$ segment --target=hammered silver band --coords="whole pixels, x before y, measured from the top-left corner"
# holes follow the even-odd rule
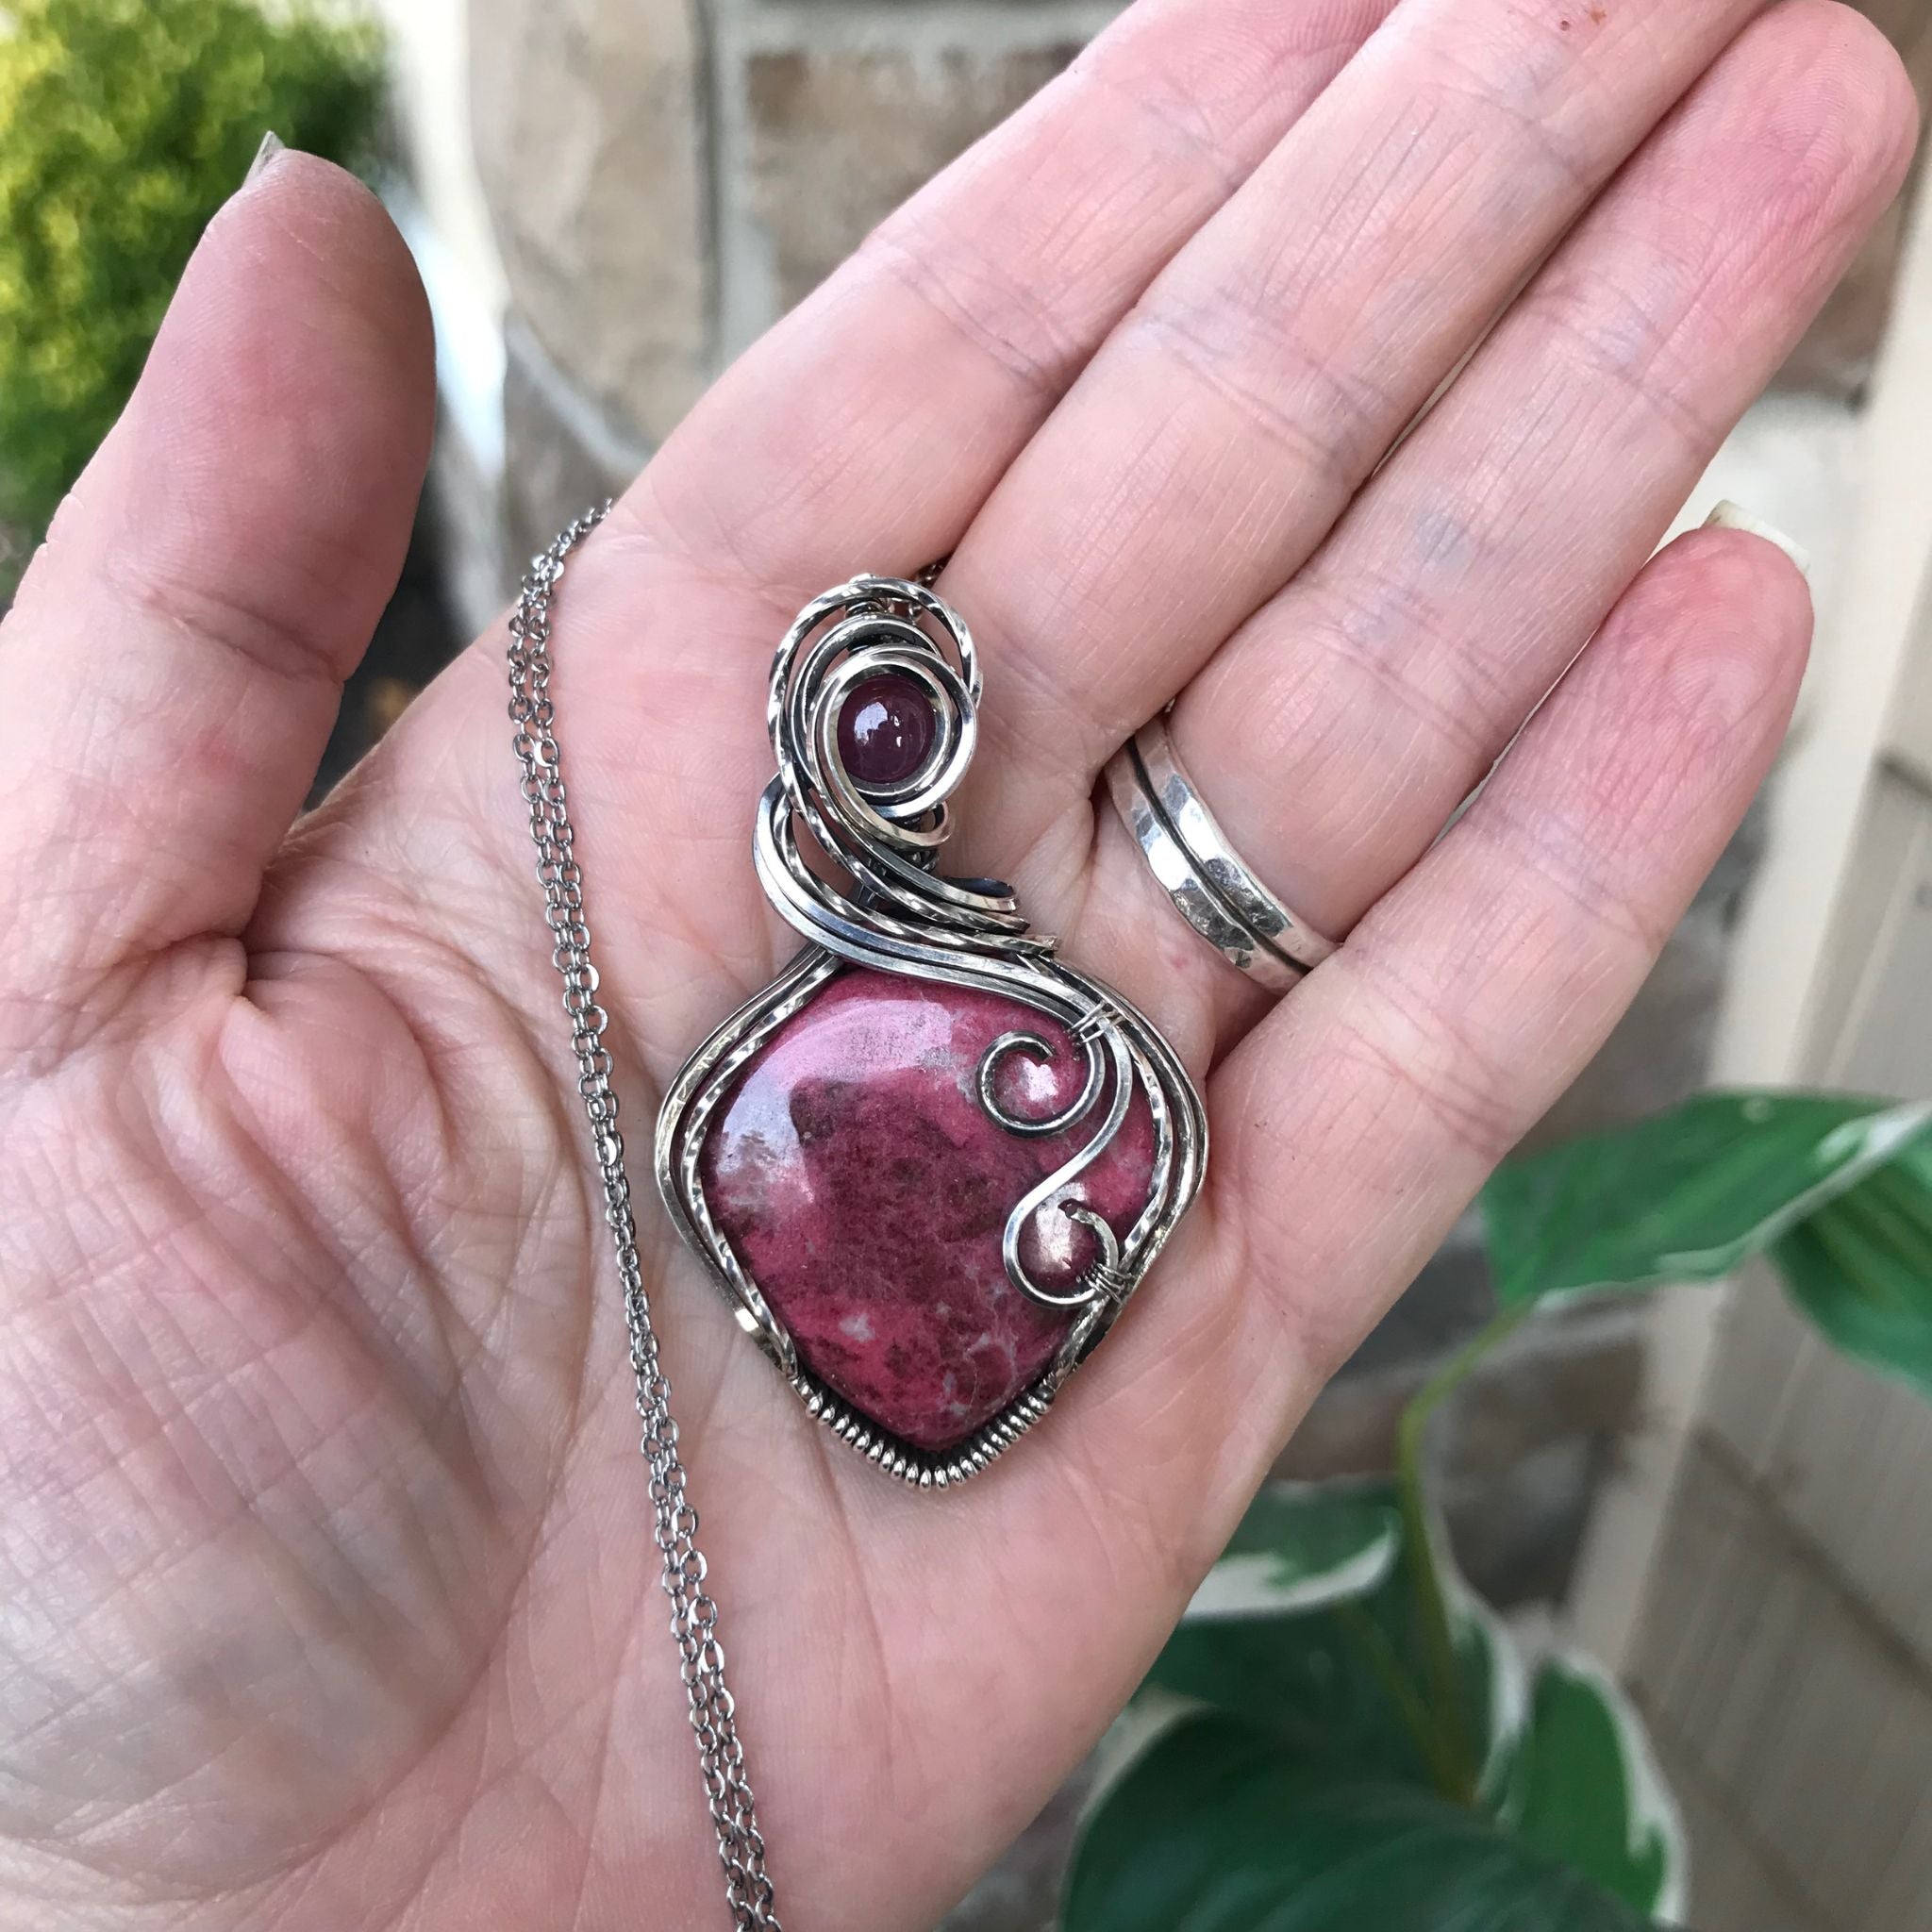
[[[1282,994],[1337,950],[1336,942],[1316,931],[1265,887],[1237,854],[1178,758],[1164,716],[1144,725],[1108,765],[1107,775],[1111,800],[1162,890],[1192,928],[1229,961],[1268,991]]]

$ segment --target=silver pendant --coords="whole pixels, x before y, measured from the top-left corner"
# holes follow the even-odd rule
[[[766,895],[808,943],[776,980],[727,1019],[690,1058],[665,1097],[657,1129],[656,1172],[666,1208],[735,1310],[815,1417],[882,1469],[924,1488],[944,1488],[982,1470],[1038,1420],[1112,1324],[1200,1189],[1208,1140],[1201,1098],[1166,1040],[1123,998],[1057,959],[1055,940],[1029,932],[1008,886],[938,872],[954,793],[974,751],[981,677],[968,626],[923,583],[864,575],[808,605],[776,652],[767,718],[778,766],[757,812],[754,858]]]

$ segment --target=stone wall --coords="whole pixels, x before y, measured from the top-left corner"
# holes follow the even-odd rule
[[[508,555],[522,558],[588,498],[621,486],[720,367],[818,282],[886,212],[1063,66],[1116,8],[1103,0],[988,0],[988,4],[839,4],[819,0],[470,0],[474,124],[491,132],[477,151],[509,286],[506,384]]]

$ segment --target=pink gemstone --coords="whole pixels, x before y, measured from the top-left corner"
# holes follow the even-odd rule
[[[866,970],[842,973],[762,1048],[714,1118],[701,1158],[706,1200],[747,1271],[790,1330],[803,1363],[853,1406],[908,1442],[934,1452],[950,1448],[1009,1405],[1051,1362],[1072,1316],[1036,1304],[1009,1282],[1001,1257],[1002,1233],[1012,1206],[1091,1138],[1105,1106],[1067,1134],[1024,1138],[1001,1129],[979,1107],[975,1071],[988,1045],[1004,1032],[1031,1030],[1055,1045],[1050,1062],[1012,1054],[1002,1075],[1001,1102],[1012,1112],[1045,1117],[1070,1104],[1081,1087],[1085,1062],[1066,1031],[1030,1008],[1002,997]],[[1124,1235],[1145,1205],[1153,1173],[1153,1125],[1144,1099],[1138,1095],[1112,1147],[1069,1190]],[[1073,1284],[1092,1255],[1091,1233],[1052,1210],[1038,1217],[1022,1254],[1042,1286],[1057,1291]]]
[[[897,674],[884,674],[858,683],[846,697],[838,724],[839,755],[848,774],[860,787],[876,790],[897,786],[919,771],[932,749],[937,728],[931,698],[914,680]]]

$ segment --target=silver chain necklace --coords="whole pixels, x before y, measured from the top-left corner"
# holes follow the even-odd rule
[[[941,874],[937,857],[952,824],[949,802],[974,754],[982,676],[968,624],[933,589],[940,564],[910,579],[862,575],[815,598],[798,614],[772,663],[766,713],[778,772],[762,794],[754,826],[753,861],[768,900],[808,942],[777,978],[700,1042],[666,1092],[657,1126],[656,1173],[669,1217],[810,1413],[881,1471],[933,1493],[973,1477],[1028,1430],[1106,1334],[1200,1190],[1208,1124],[1198,1093],[1169,1041],[1120,995],[1058,959],[1002,881]],[[552,604],[571,553],[608,514],[608,505],[574,522],[530,567],[510,628],[511,718],[552,943],[620,1273],[663,1576],[734,1927],[778,1928],[702,1554],[641,1274],[624,1148],[550,697]],[[905,1121],[938,1120],[948,1150],[918,1182],[943,1191],[951,1177],[1010,1191],[996,1250],[962,1263],[936,1240],[877,1279],[861,1254],[824,1269],[845,1230],[787,1224],[782,1213],[737,1233],[709,1195],[708,1149],[732,1147],[731,1094],[761,1075],[761,1050],[795,1023],[809,1035],[825,1011],[848,1010],[897,1051],[908,980],[923,1011],[948,1001],[950,1053],[965,1029],[974,1064],[859,1108],[832,1138],[840,1161],[864,1169]],[[1028,1361],[968,1405],[955,1399],[956,1337],[929,1318],[958,1292],[991,1324],[1024,1302],[1031,1319],[1013,1332]],[[860,1315],[878,1306],[911,1314],[910,1371],[840,1347],[823,1351],[824,1324],[858,1286]],[[1000,1080],[1015,1055],[1052,1072],[1060,1088],[1044,1112],[1008,1106]],[[1046,1223],[1066,1251],[1036,1261],[1026,1245]],[[799,841],[807,834],[846,882],[824,877]],[[874,709],[891,728],[874,745],[859,730]],[[747,1171],[753,1192],[772,1179],[770,1155]],[[1119,1155],[1105,1188],[1099,1162]]]
[[[551,605],[570,554],[609,513],[608,502],[573,522],[529,567],[509,627],[510,714],[545,911],[587,1117],[618,1264],[655,1520],[654,1529],[698,1756],[724,1870],[732,1925],[780,1932],[774,1899],[717,1631],[718,1607],[706,1588],[707,1563],[695,1541],[698,1529],[637,1249],[636,1226],[605,1033],[608,1016],[597,1000],[598,984],[554,724],[550,685]]]

